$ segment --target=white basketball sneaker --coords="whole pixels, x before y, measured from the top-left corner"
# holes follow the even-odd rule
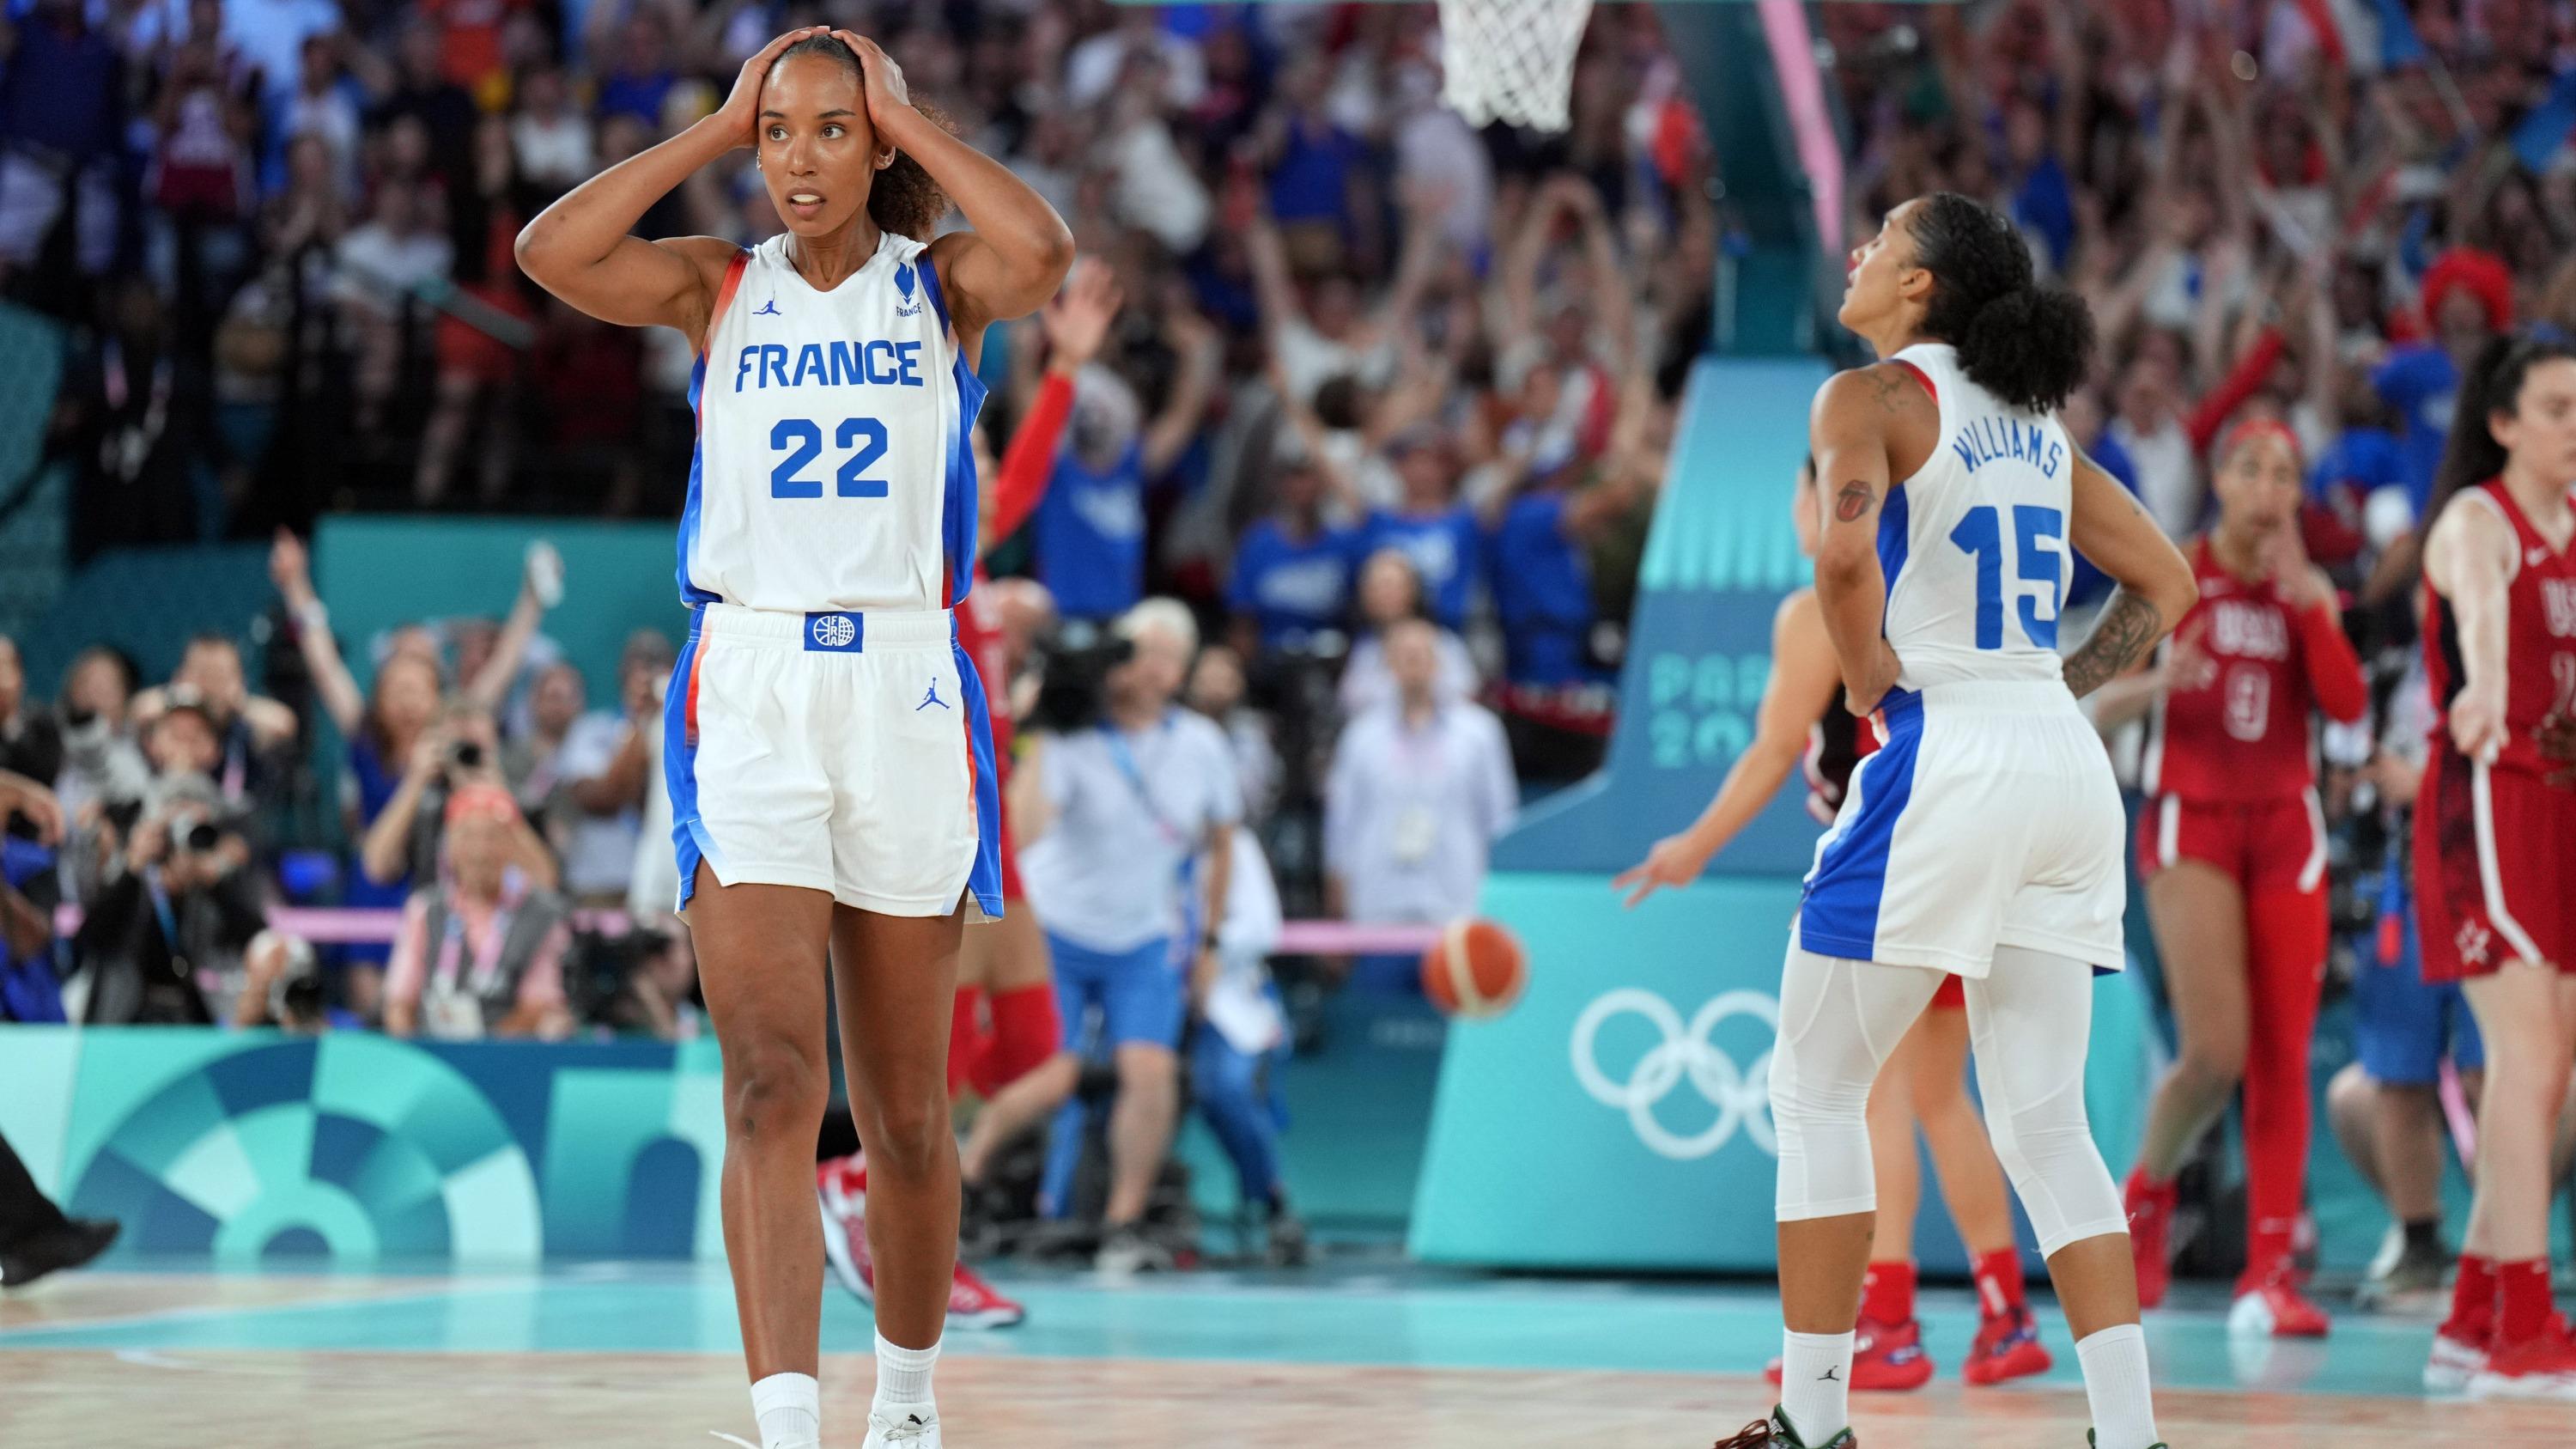
[[[915,1405],[880,1405],[871,1409],[869,1430],[862,1449],[943,1449],[936,1406],[926,1403]]]

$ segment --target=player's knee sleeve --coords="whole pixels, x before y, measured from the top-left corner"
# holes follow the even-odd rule
[[[1939,984],[1934,973],[1826,958],[1793,948],[1783,977],[1780,1030],[1771,1061],[1769,1091],[1778,1158],[1775,1212],[1781,1222],[1872,1212],[1877,1204],[1866,1117],[1870,1091],[1880,1065]]]
[[[2091,972],[2079,961],[2008,949],[1998,951],[1994,976],[1970,988],[1971,1021],[1977,1037],[1976,1059],[1991,1141],[2032,1222],[2044,1257],[2085,1238],[2126,1231],[2126,1216],[2118,1192],[2090,1132],[2083,1094]],[[2032,958],[2008,963],[2008,955]]]

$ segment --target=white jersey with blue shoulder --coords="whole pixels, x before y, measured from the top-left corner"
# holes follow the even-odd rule
[[[968,437],[985,393],[950,326],[950,308],[924,243],[888,232],[871,258],[833,290],[816,290],[797,273],[784,234],[738,255],[724,278],[689,388],[698,431],[679,537],[679,584],[684,601],[787,612],[944,609],[963,598],[972,579],[977,527],[976,483]]]
[[[2063,681],[2057,622],[2070,566],[2068,532],[2077,451],[2054,416],[2010,406],[1968,378],[1950,346],[1927,343],[1896,354],[1937,403],[1939,442],[1923,466],[1887,492],[1877,543],[1888,589],[1883,629],[1900,662],[1899,679],[1870,722],[1880,747],[1857,765],[1832,828],[1819,844],[1800,909],[1797,944],[1818,954],[1985,977],[2001,945],[2115,970],[2123,961],[2123,812],[2105,750]]]
[[[1903,665],[1900,689],[1964,680],[2059,679],[2063,663],[2057,649],[2058,617],[2071,567],[2067,531],[2077,451],[2054,415],[2011,407],[1968,378],[1950,345],[1926,342],[1900,351],[1891,361],[1910,369],[1927,387],[1939,411],[1939,443],[1918,471],[1889,490],[1882,512],[1878,547],[1888,591],[1884,632]]]

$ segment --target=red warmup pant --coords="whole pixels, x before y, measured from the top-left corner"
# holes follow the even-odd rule
[[[2140,822],[2140,865],[2146,875],[2184,858],[2215,866],[2238,882],[2245,901],[2249,1042],[2242,1088],[2249,1213],[2248,1279],[2258,1279],[2289,1252],[2301,1210],[2311,1129],[2310,1048],[2330,939],[2322,825],[2312,795],[2305,795],[2250,803],[2192,804],[2168,797],[2155,801]]]
[[[2277,886],[2247,894],[2250,1038],[2243,1087],[2243,1120],[2249,1192],[2249,1276],[2270,1269],[2289,1253],[2302,1202],[2311,1132],[2310,1045],[2318,1009],[2329,934],[2328,904],[2322,888],[2307,893]]]

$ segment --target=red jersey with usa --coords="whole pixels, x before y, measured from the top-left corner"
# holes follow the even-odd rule
[[[2517,553],[2507,586],[2506,709],[2507,743],[2490,765],[2497,770],[2546,776],[2555,767],[2541,754],[2537,731],[2552,714],[2576,712],[2576,540],[2564,547],[2551,543],[2528,518],[2500,482],[2491,481],[2460,493],[2450,506],[2494,508],[2513,529]],[[2455,613],[2450,603],[2426,585],[2424,602],[2427,674],[2437,711],[2430,735],[2437,751],[2450,749],[2449,707],[2467,680]]]
[[[2148,795],[2178,797],[2187,804],[2256,802],[2298,797],[2315,783],[2315,715],[2321,707],[2338,718],[2358,719],[2367,702],[2356,658],[2330,605],[2293,602],[2272,579],[2248,581],[2221,565],[2206,538],[2187,550],[2201,588],[2200,600],[2178,625],[2175,636],[2186,659],[2197,659],[2189,677],[2173,680],[2150,714],[2140,785]],[[2179,646],[2169,641],[2163,651],[2169,664]]]

